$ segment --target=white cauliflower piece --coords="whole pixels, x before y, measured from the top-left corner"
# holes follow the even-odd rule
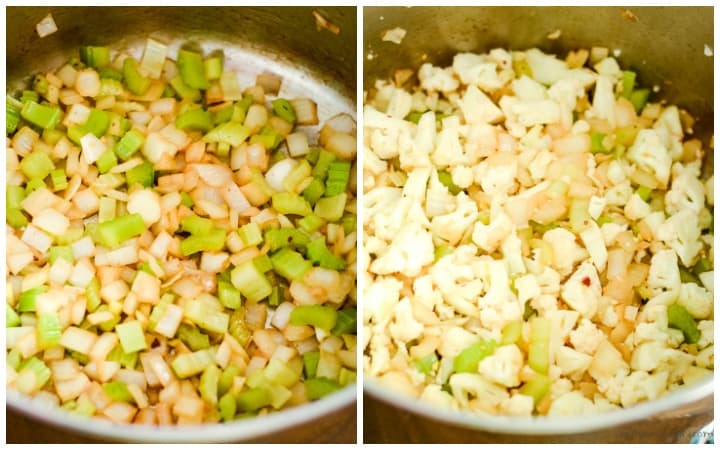
[[[528,166],[528,170],[533,181],[538,182],[545,178],[546,173],[548,168],[551,163],[558,158],[552,152],[545,150],[538,152]]]
[[[527,101],[508,101],[509,97],[503,97],[500,102],[501,109],[507,116],[514,117],[518,123],[526,127],[531,127],[537,125],[547,124],[559,122],[561,113],[559,104],[555,101],[550,99]]]
[[[587,258],[587,253],[576,241],[575,235],[571,232],[564,228],[559,227],[546,231],[543,236],[543,240],[552,246],[553,254],[553,261],[552,266],[562,275],[566,275],[570,273],[577,262]]]
[[[484,161],[475,167],[474,172],[474,178],[477,183],[480,184],[484,192],[491,196],[502,198],[506,197],[508,193],[515,189],[515,180],[518,170],[518,162],[514,160],[506,164],[495,164],[491,167],[488,162]]]
[[[396,340],[402,342],[408,342],[421,336],[424,328],[424,326],[415,319],[413,315],[411,302],[409,298],[405,297],[396,304],[394,311],[395,320],[389,326],[390,335]]]
[[[443,337],[437,350],[440,355],[445,359],[451,359],[458,355],[463,350],[478,341],[477,335],[476,335],[458,326],[451,327],[443,333]]]
[[[433,235],[453,246],[459,242],[477,219],[478,215],[477,204],[473,201],[463,192],[456,197],[457,203],[456,209],[451,213],[434,217],[431,222]]]
[[[518,293],[518,297],[519,301],[523,304],[528,300],[537,297],[541,294],[540,285],[539,285],[535,276],[531,274],[526,275],[522,276],[515,279],[515,287]]]
[[[500,407],[501,412],[509,416],[531,416],[534,408],[534,401],[533,397],[516,393],[509,398],[502,401]]]
[[[495,127],[486,123],[476,123],[467,125],[464,145],[464,149],[468,164],[475,164],[481,158],[489,156],[495,152],[498,143],[497,132]]]
[[[364,153],[364,157],[363,166],[365,171],[373,175],[377,176],[387,171],[387,163],[381,159],[368,147],[364,147],[363,151]]]
[[[429,63],[425,63],[420,68],[418,72],[418,76],[422,88],[429,91],[451,92],[456,90],[459,85],[459,81],[454,77],[452,68],[444,68],[436,67]]]
[[[644,218],[652,212],[650,205],[645,201],[635,192],[630,198],[624,208],[624,213],[627,218],[631,220],[639,220]]]
[[[671,250],[663,250],[653,255],[648,275],[647,282],[648,287],[656,294],[663,292],[661,291],[679,292],[681,285],[680,275],[675,252]]]
[[[606,191],[604,197],[607,205],[614,206],[622,206],[626,204],[630,199],[633,194],[633,190],[631,184],[629,180],[626,180],[621,183],[613,186]]]
[[[621,393],[621,402],[624,407],[629,407],[641,401],[655,399],[666,390],[668,376],[667,372],[659,372],[652,375],[642,371],[637,371],[630,374],[623,382]]]
[[[525,58],[532,72],[534,79],[545,85],[551,85],[566,76],[569,70],[565,61],[558,59],[553,55],[544,54],[541,50],[533,48],[525,52]]]
[[[410,93],[403,89],[399,88],[395,88],[392,93],[386,112],[391,117],[399,119],[403,119],[410,113],[412,106],[412,97]]]
[[[510,233],[503,242],[501,248],[504,260],[507,266],[507,270],[510,275],[513,275],[526,272],[526,270],[522,255],[522,242],[515,233]]]
[[[421,401],[431,405],[435,405],[442,408],[452,408],[457,406],[457,402],[452,395],[442,390],[442,387],[436,384],[430,384],[425,387],[420,397]]]
[[[710,345],[698,353],[695,358],[695,363],[698,367],[712,369],[714,368],[714,345]]]
[[[598,226],[595,222],[591,222],[580,234],[580,237],[588,252],[593,263],[599,272],[602,272],[605,268],[608,258],[608,254],[603,234]]]
[[[606,205],[606,200],[604,197],[600,197],[593,195],[589,201],[588,211],[591,217],[596,220],[602,213]]]
[[[450,377],[449,384],[454,396],[459,402],[461,406],[466,407],[471,397],[490,410],[495,410],[502,401],[509,398],[509,394],[505,388],[492,383],[485,379],[482,375],[469,373],[457,373]]]
[[[511,220],[501,206],[492,205],[490,223],[486,225],[479,221],[475,223],[472,239],[475,244],[480,248],[488,252],[494,252],[500,244],[512,230],[513,224]]]
[[[588,369],[588,373],[596,380],[604,379],[615,376],[619,372],[627,372],[629,368],[622,355],[607,339],[604,339],[597,348],[592,361]]]
[[[479,299],[480,309],[480,321],[485,328],[492,330],[500,330],[508,322],[515,320],[519,320],[522,316],[523,311],[521,303],[516,298],[510,289],[508,275],[504,263],[498,260],[487,260],[485,266],[485,274],[480,274],[487,289],[485,295]]]
[[[477,300],[483,290],[484,282],[475,276],[472,266],[471,267],[473,256],[476,250],[473,246],[467,245],[457,248],[452,254],[437,261],[430,271],[434,283],[442,294],[446,303],[452,306],[461,314],[473,317],[478,315]]]
[[[694,283],[683,283],[680,288],[677,303],[682,306],[696,319],[707,319],[713,314],[713,295],[703,287],[699,286]]]
[[[582,318],[577,328],[570,333],[570,342],[573,346],[575,350],[589,355],[593,355],[598,347],[606,340],[604,333],[596,327],[594,323],[588,319]]]
[[[589,319],[593,317],[597,311],[598,303],[598,299],[601,293],[600,291],[601,287],[599,278],[595,268],[590,262],[584,261],[573,274],[565,283],[562,289],[561,297],[567,304],[584,317]]]
[[[698,215],[688,210],[681,210],[666,220],[660,227],[658,231],[658,237],[676,252],[681,261],[686,267],[690,267],[694,259],[703,246],[699,240],[701,233],[698,223]]]
[[[467,166],[457,166],[451,169],[451,174],[452,180],[454,184],[463,189],[465,189],[471,186],[474,180],[473,171],[471,167]]]
[[[614,241],[619,234],[627,229],[627,225],[623,225],[613,222],[609,222],[602,225],[601,229],[606,247],[611,246]]]
[[[433,310],[438,305],[442,303],[442,295],[434,289],[431,275],[424,275],[415,279],[413,283],[413,290],[414,296],[413,301],[424,306],[429,310]]]
[[[714,293],[714,271],[708,271],[702,273],[698,275],[703,285],[709,292]]]
[[[484,358],[480,361],[478,369],[480,374],[485,376],[489,380],[507,387],[514,387],[520,384],[519,374],[523,364],[523,355],[516,345],[507,345],[497,348],[493,354]]]
[[[387,277],[377,277],[367,285],[364,291],[363,314],[366,321],[370,323],[382,324],[390,320],[392,312],[400,298],[400,291],[402,284],[398,279]]]
[[[433,218],[431,217],[447,214],[453,211],[456,205],[456,197],[451,194],[450,193],[447,187],[440,182],[437,171],[433,170],[426,193],[425,206],[425,211],[428,217]]]
[[[697,343],[698,348],[702,349],[714,343],[714,320],[701,320],[698,324],[698,328],[701,332],[701,336]]]
[[[661,364],[666,347],[662,341],[653,340],[651,341],[644,342],[636,347],[633,351],[630,365],[633,370],[640,370],[649,372],[657,368]]]
[[[490,98],[472,84],[467,89],[460,103],[460,108],[467,124],[486,123],[496,123],[504,117],[502,110],[495,105]]]
[[[431,174],[431,169],[427,168],[417,168],[407,172],[407,179],[403,187],[402,196],[408,198],[415,202],[422,202],[426,195],[426,187]]]
[[[458,165],[462,165],[467,163],[459,137],[460,129],[460,124],[459,117],[455,116],[443,118],[441,131],[437,135],[436,145],[431,155],[432,160],[438,167],[445,167]]]
[[[463,84],[480,87],[482,89],[489,92],[498,89],[503,85],[498,76],[496,63],[489,60],[486,55],[481,55],[470,53],[459,53],[454,56],[452,68],[461,80]]]
[[[616,160],[612,160],[608,166],[607,175],[608,180],[615,185],[620,184],[627,180],[627,175],[625,169],[623,165],[620,161]]]
[[[577,416],[591,413],[595,411],[595,406],[593,402],[585,397],[579,392],[575,391],[571,391],[560,396],[553,401],[547,413],[548,416]]]
[[[520,76],[522,77],[512,80],[511,87],[516,97],[522,101],[531,101],[547,99],[548,95],[544,86],[532,78],[525,75]]]
[[[593,96],[592,111],[594,116],[608,121],[612,128],[614,128],[616,123],[615,112],[615,97],[613,89],[613,79],[609,76],[601,74],[597,79]]]
[[[633,144],[627,152],[627,158],[638,165],[642,169],[652,173],[661,185],[666,187],[669,180],[672,159],[667,148],[663,144],[656,130],[648,129],[640,130]]]
[[[581,352],[566,346],[561,346],[555,350],[555,361],[558,367],[560,367],[562,375],[569,376],[573,379],[579,379],[585,372],[588,368],[592,360],[592,356]]]
[[[612,376],[596,380],[598,389],[610,402],[616,403],[620,403],[621,392],[624,381],[627,376],[627,371],[620,371]]]
[[[399,272],[410,277],[418,276],[423,267],[434,261],[434,246],[432,240],[432,235],[416,222],[412,222],[403,226],[396,237],[391,243],[384,253],[378,255],[376,259],[370,264],[370,271],[376,274],[385,275]]]
[[[674,214],[685,209],[692,211],[697,214],[704,207],[705,201],[705,189],[695,170],[682,168],[673,177],[672,186],[665,196],[665,209],[670,214]],[[678,166],[684,167],[677,162],[674,168]]]

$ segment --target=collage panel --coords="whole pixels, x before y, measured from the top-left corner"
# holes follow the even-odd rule
[[[363,315],[364,443],[607,443],[712,442],[714,327],[713,296],[713,7],[368,7],[363,7],[363,271],[359,274]]]
[[[7,441],[13,443],[158,442],[356,443],[357,302],[355,277],[356,239],[356,7],[163,7],[98,7],[19,6],[6,8],[7,125],[6,204],[6,304]]]

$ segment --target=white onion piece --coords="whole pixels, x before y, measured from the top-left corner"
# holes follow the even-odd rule
[[[196,171],[198,175],[205,184],[214,187],[220,187],[232,182],[232,173],[226,166],[213,164],[189,164],[188,168]]]
[[[251,205],[237,185],[233,182],[231,182],[220,188],[220,193],[230,207],[234,209],[236,212],[241,213],[248,209]]]
[[[36,31],[39,37],[43,38],[54,33],[58,30],[57,26],[51,14],[46,15],[40,22],[36,24]]]
[[[327,127],[331,128],[337,132],[352,134],[354,134],[356,129],[356,123],[352,116],[343,112],[332,117],[326,121],[323,127]]]
[[[290,158],[286,158],[274,164],[266,173],[265,178],[269,185],[275,190],[281,192],[285,190],[282,183],[291,170],[298,164],[297,160]]]

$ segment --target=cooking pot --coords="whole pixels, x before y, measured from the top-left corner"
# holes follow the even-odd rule
[[[622,66],[637,71],[639,82],[646,86],[658,86],[659,92],[653,95],[685,108],[697,119],[694,131],[708,149],[713,127],[713,8],[707,7],[497,7],[365,7],[364,12],[364,90],[371,91],[377,79],[389,79],[397,69],[417,69],[424,61],[443,66],[451,65],[453,55],[459,52],[485,52],[497,47],[521,50],[534,47],[563,56],[570,50],[599,46],[608,47]],[[512,417],[490,416],[441,409],[391,391],[366,376],[364,387],[364,442],[430,442],[543,443],[690,442],[693,437],[701,439],[705,436],[696,432],[713,418],[713,377],[674,391],[654,400],[609,413],[575,417]],[[396,27],[404,28],[406,34],[400,45],[382,40],[383,32]],[[712,151],[708,151],[704,167],[704,174],[713,173]]]
[[[69,57],[77,57],[78,48],[83,45],[108,45],[112,48],[126,50],[136,57],[141,56],[147,37],[153,37],[169,45],[171,56],[180,44],[190,41],[200,44],[206,52],[220,49],[224,50],[226,67],[239,72],[242,85],[254,84],[254,75],[269,71],[283,77],[283,95],[309,97],[317,101],[320,123],[341,111],[355,116],[356,68],[356,7],[7,7],[7,13],[7,91],[13,94],[26,85],[31,76],[38,72],[58,69]],[[187,442],[225,442],[248,441],[273,442],[356,442],[356,389],[353,385],[320,400],[265,416],[227,423],[197,426],[155,427],[119,424],[76,416],[25,397],[9,389],[7,393],[7,442],[77,442],[85,439],[81,435],[104,441]],[[34,28],[50,12],[59,28],[56,33],[40,40]]]

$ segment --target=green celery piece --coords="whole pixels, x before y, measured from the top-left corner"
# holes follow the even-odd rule
[[[176,375],[180,378],[187,378],[201,373],[209,366],[214,364],[214,357],[213,352],[209,349],[205,349],[189,353],[184,353],[179,355],[172,361],[171,366]]]
[[[10,305],[6,303],[6,327],[15,327],[20,326],[20,317]]]
[[[121,160],[125,161],[135,154],[142,146],[145,140],[143,133],[133,128],[126,133],[117,143],[114,148],[114,152]]]
[[[134,398],[128,389],[126,384],[121,381],[114,381],[103,384],[103,389],[106,394],[111,400],[121,402],[127,402],[129,403],[134,402]]]
[[[424,113],[419,111],[412,111],[406,116],[405,116],[404,120],[412,122],[412,123],[417,124]]]
[[[259,270],[263,273],[267,273],[269,271],[273,269],[272,262],[270,258],[267,254],[263,254],[252,259],[253,262],[257,268]]]
[[[164,88],[162,95],[161,93],[161,98],[173,98],[177,95],[176,94],[175,90],[173,89],[171,85],[167,84]]]
[[[80,48],[80,57],[81,61],[91,68],[101,68],[109,65],[111,61],[110,56],[110,51],[108,47],[94,46],[85,46]]]
[[[612,152],[612,149],[606,149],[603,144],[603,141],[606,135],[605,133],[597,132],[593,132],[590,137],[591,139],[591,153],[608,153]]]
[[[256,266],[252,260],[244,262],[233,269],[231,273],[232,283],[249,302],[257,302],[269,296],[272,292],[272,286],[265,276]]]
[[[463,191],[462,189],[456,185],[452,180],[452,175],[448,172],[444,170],[438,170],[438,178],[441,183],[448,188],[448,190],[452,195],[456,195]]]
[[[145,94],[149,88],[151,83],[151,79],[142,75],[140,71],[138,62],[133,57],[127,57],[123,62],[123,76],[126,85],[131,93],[140,96]]]
[[[649,89],[637,89],[631,92],[630,100],[633,105],[635,109],[638,114],[643,108],[648,100],[650,92]]]
[[[39,348],[49,348],[58,344],[59,344],[62,333],[62,327],[58,315],[55,313],[46,313],[38,316],[37,325],[37,339]]]
[[[277,98],[271,102],[275,114],[282,119],[293,124],[295,123],[297,119],[294,109],[288,100],[281,98]]]
[[[123,77],[122,72],[112,68],[107,67],[103,67],[98,71],[100,79],[109,79],[117,81],[122,81]]]
[[[42,131],[42,140],[49,145],[54,145],[58,143],[64,136],[65,138],[65,133],[59,130],[51,129],[47,129]]]
[[[232,104],[215,111],[213,117],[213,124],[217,126],[217,125],[228,122],[232,119],[235,108],[235,105]]]
[[[100,283],[98,278],[94,277],[88,284],[85,289],[85,293],[87,305],[86,307],[88,311],[93,312],[99,307],[101,303],[100,292]]]
[[[18,208],[6,208],[6,220],[8,224],[12,227],[16,229],[21,229],[28,225],[28,221],[27,217],[23,214],[22,210]]]
[[[336,325],[332,328],[331,332],[336,335],[348,334],[352,334],[356,333],[357,327],[357,309],[352,307],[342,309],[337,312],[337,316]]]
[[[197,351],[210,348],[210,343],[208,335],[204,334],[197,328],[191,325],[182,322],[177,331],[177,337],[193,351]]]
[[[290,323],[294,325],[308,325],[328,331],[332,330],[337,322],[338,311],[330,307],[321,305],[301,305],[293,309],[290,315]]]
[[[502,334],[501,341],[500,345],[507,345],[512,344],[518,341],[522,335],[522,331],[523,323],[520,319],[516,321],[509,322],[502,328]]]
[[[138,358],[139,352],[135,352],[125,353],[120,345],[116,345],[113,349],[108,355],[107,360],[117,362],[123,367],[130,370],[134,370],[137,365]]]
[[[213,118],[211,113],[200,108],[196,108],[185,111],[176,118],[175,126],[180,129],[188,129],[206,132],[213,128]]]
[[[282,228],[278,229],[270,229],[265,232],[264,241],[270,245],[270,251],[275,251],[283,247],[304,248],[310,241],[309,237],[303,232],[299,230],[290,228]]]
[[[234,147],[238,146],[248,138],[251,130],[240,123],[236,122],[226,122],[212,129],[203,137],[203,141],[208,142],[215,142],[226,143]]]
[[[622,145],[627,147],[632,145],[636,137],[639,130],[638,126],[627,126],[615,129],[615,143],[618,145]]]
[[[48,98],[47,97],[49,87],[49,83],[46,77],[38,73],[33,79],[33,90],[35,91],[44,97]]]
[[[241,306],[241,297],[240,293],[230,282],[219,280],[218,283],[218,298],[220,302],[224,307],[229,308],[234,310]]]
[[[36,383],[35,386],[37,389],[41,388],[49,381],[51,374],[51,370],[46,366],[44,362],[34,356],[29,359],[21,364],[19,368],[19,372],[26,370],[32,371],[35,375],[35,379]]]
[[[311,147],[305,157],[305,158],[310,164],[314,166],[317,164],[321,150],[320,148],[315,147]]]
[[[325,183],[326,187],[324,195],[327,197],[331,197],[345,192],[348,185],[351,168],[351,163],[346,161],[334,161],[328,166],[327,178]]]
[[[111,248],[116,248],[122,243],[132,238],[141,234],[145,231],[145,226],[143,218],[140,214],[129,214],[99,224],[97,227],[98,240],[104,245]]]
[[[243,411],[250,412],[258,410],[271,404],[271,392],[264,388],[251,388],[237,395],[236,399],[238,407]]]
[[[68,185],[68,180],[63,168],[53,170],[50,174],[51,180],[53,186],[53,190],[57,191],[66,189]]]
[[[519,388],[518,392],[523,395],[531,396],[534,400],[534,404],[536,405],[546,396],[550,389],[552,382],[548,376],[540,374],[535,374],[537,375]]]
[[[335,155],[327,150],[321,149],[318,154],[316,163],[312,171],[312,176],[321,180],[324,181],[327,175],[327,172],[331,163],[336,159]]]
[[[653,190],[650,188],[646,186],[639,186],[636,192],[645,202],[649,201]]]
[[[20,312],[34,312],[36,309],[35,303],[36,297],[40,294],[47,292],[49,288],[45,285],[40,285],[22,292],[18,300],[17,309]]]
[[[110,79],[101,79],[100,86],[100,90],[98,96],[122,96],[126,92],[124,87],[122,83],[118,80]]]
[[[551,330],[551,324],[548,318],[535,317],[531,323],[531,330],[529,339],[528,356],[528,364],[532,369],[541,374],[547,375],[549,367],[549,345]]]
[[[692,271],[695,275],[699,275],[702,273],[707,272],[713,269],[713,265],[707,257],[701,257],[692,269]]]
[[[298,186],[311,174],[312,168],[309,163],[305,160],[301,160],[297,165],[295,165],[282,181],[283,188],[287,191],[295,191]]]
[[[345,270],[346,264],[344,259],[332,253],[327,247],[325,243],[325,236],[320,236],[307,245],[307,258],[313,263],[325,268],[340,271]]]
[[[347,198],[346,192],[332,197],[327,197],[319,199],[315,206],[314,213],[318,216],[331,222],[335,222],[341,219],[344,211]]]
[[[209,88],[209,83],[206,77],[202,55],[199,53],[182,49],[178,51],[177,64],[179,73],[184,83],[191,88],[196,89],[204,90]]]
[[[223,70],[223,56],[215,56],[213,57],[207,58],[204,62],[205,75],[208,80],[215,80],[220,78],[222,74]]]
[[[302,192],[303,197],[312,205],[314,206],[318,200],[322,197],[325,192],[325,187],[324,182],[317,178],[313,178],[306,188]]]
[[[77,414],[88,417],[92,417],[95,414],[96,410],[95,404],[89,399],[86,397],[80,397],[77,401],[76,407],[74,411]]]
[[[282,214],[290,214],[304,216],[312,214],[312,209],[309,203],[302,197],[297,194],[290,192],[280,192],[272,195],[272,207],[278,212]],[[322,215],[315,213],[318,215],[322,217]]]
[[[224,395],[229,391],[232,386],[234,381],[234,377],[240,375],[240,369],[235,363],[230,363],[226,369],[222,373],[219,378],[218,383],[218,395]]]
[[[355,383],[357,379],[357,375],[356,371],[351,370],[341,366],[338,377],[338,382],[341,386],[345,386],[352,383]]]
[[[269,298],[268,302],[270,306],[277,306],[283,301],[285,297],[283,292],[284,288],[281,286],[275,285],[271,294]]]
[[[636,73],[632,71],[623,71],[621,82],[622,90],[620,94],[623,98],[630,99],[632,93],[635,85]]]
[[[188,100],[194,103],[200,102],[202,99],[202,95],[200,91],[189,86],[183,81],[182,77],[178,74],[177,76],[170,80],[170,85],[179,96],[184,100]]]
[[[263,242],[263,237],[260,229],[256,222],[251,222],[245,225],[244,225],[238,229],[238,233],[245,247],[258,245]]]
[[[24,189],[20,186],[6,186],[6,208],[22,209],[22,202],[26,195]]]
[[[39,104],[34,101],[30,101],[25,103],[21,111],[21,115],[23,119],[32,124],[44,129],[53,129],[59,122],[62,116],[62,112],[59,107],[49,106]]]
[[[683,334],[686,342],[691,343],[697,343],[701,336],[701,333],[698,328],[697,323],[687,309],[676,303],[667,306],[668,327],[680,330]]]
[[[7,353],[6,362],[7,366],[12,368],[16,371],[18,371],[22,361],[22,356],[18,349],[14,348]]]
[[[126,172],[126,182],[128,186],[132,186],[133,184],[137,183],[145,187],[150,187],[154,186],[155,180],[155,174],[153,164],[148,161],[144,161],[139,165],[134,167]]]
[[[31,90],[23,90],[22,93],[20,100],[21,103],[25,104],[29,102],[35,102],[35,103],[39,102],[39,93]]]
[[[317,368],[319,363],[320,355],[320,351],[311,351],[303,354],[303,363],[305,378],[307,379],[316,378]]]
[[[523,75],[525,75],[531,78],[533,76],[531,67],[525,58],[513,58],[512,63],[512,67],[515,74],[518,79]]]
[[[438,361],[437,355],[434,352],[424,357],[414,360],[414,365],[418,372],[428,375],[432,372],[433,368]]]
[[[25,175],[29,178],[37,178],[41,180],[48,176],[55,168],[55,166],[48,154],[43,151],[38,149],[30,153],[24,157],[20,164],[20,168],[24,175]]]
[[[194,204],[194,202],[188,193],[183,191],[182,193],[181,191],[181,204],[189,208],[191,208]]]
[[[446,256],[448,256],[452,254],[454,250],[452,247],[446,246],[440,246],[436,248],[435,247],[434,256],[434,261],[436,262],[442,258]]]
[[[160,321],[164,316],[167,310],[167,306],[173,303],[175,297],[171,294],[167,293],[162,295],[159,302],[155,305],[148,319],[148,329],[154,331]],[[182,327],[183,323],[179,326]]]
[[[107,173],[114,167],[118,164],[117,158],[113,150],[107,150],[99,157],[95,163],[101,175]]]
[[[340,389],[341,387],[338,383],[327,378],[322,377],[320,378],[315,378],[307,380],[305,382],[306,393],[309,400],[316,400],[332,393]]]
[[[288,248],[284,248],[279,251],[270,257],[275,272],[289,280],[293,280],[297,281],[301,280],[305,273],[312,267],[312,262],[305,260],[301,254]]]
[[[26,193],[29,194],[38,189],[42,188],[46,188],[47,186],[43,180],[44,179],[38,178],[32,178],[27,182],[26,189]]]
[[[478,364],[486,357],[492,355],[498,344],[493,340],[482,340],[471,345],[460,352],[455,358],[453,362],[453,368],[456,373],[476,373],[478,370]]]
[[[227,332],[229,323],[229,315],[220,311],[213,310],[204,302],[200,300],[190,300],[185,304],[184,313],[184,317],[190,320],[199,327],[213,333],[223,333]]]
[[[107,132],[110,125],[110,116],[107,112],[93,108],[90,113],[86,122],[82,125],[74,125],[68,128],[68,138],[77,145],[80,145],[80,139],[90,133],[94,134],[96,137],[100,138]]]
[[[221,371],[215,364],[211,364],[204,371],[200,379],[200,383],[198,387],[198,390],[204,400],[212,405],[216,405],[218,402],[218,384]]]
[[[14,102],[17,102],[8,95],[6,98],[6,135],[10,135],[15,132],[20,121],[22,104],[18,105]]]
[[[73,253],[72,248],[66,245],[57,245],[59,246],[50,247],[50,250],[48,254],[48,260],[50,264],[54,264],[57,259],[61,258],[70,263],[75,262],[75,260],[73,257]]]
[[[131,353],[146,349],[147,345],[144,332],[139,321],[134,320],[118,324],[115,328],[122,348],[125,353]]]
[[[228,422],[234,419],[236,412],[237,405],[234,396],[228,393],[224,395],[219,399],[218,404],[218,409],[221,418],[224,422]]]
[[[275,130],[268,126],[266,126],[261,129],[259,133],[252,136],[251,137],[249,142],[252,144],[261,144],[264,148],[268,150],[272,150],[276,148],[283,140],[283,136]]]
[[[249,108],[254,102],[252,95],[245,95],[242,99],[238,101],[234,104],[233,115],[231,120],[235,122],[244,122]]]
[[[684,283],[694,283],[700,285],[702,284],[696,275],[686,268],[680,265],[679,269],[681,282]]]
[[[304,217],[298,221],[299,226],[306,232],[311,233],[316,231],[324,224],[324,220],[316,215],[312,214]]]
[[[223,228],[215,228],[205,235],[192,235],[181,242],[181,252],[185,257],[202,251],[217,251],[222,249],[225,246],[226,232]]]
[[[283,362],[279,359],[273,357],[263,370],[263,375],[271,384],[289,387],[293,385],[299,381],[300,375],[290,368]]]
[[[211,219],[203,218],[196,215],[193,215],[186,217],[181,220],[181,230],[187,232],[193,235],[207,235],[212,231],[214,224]]]

